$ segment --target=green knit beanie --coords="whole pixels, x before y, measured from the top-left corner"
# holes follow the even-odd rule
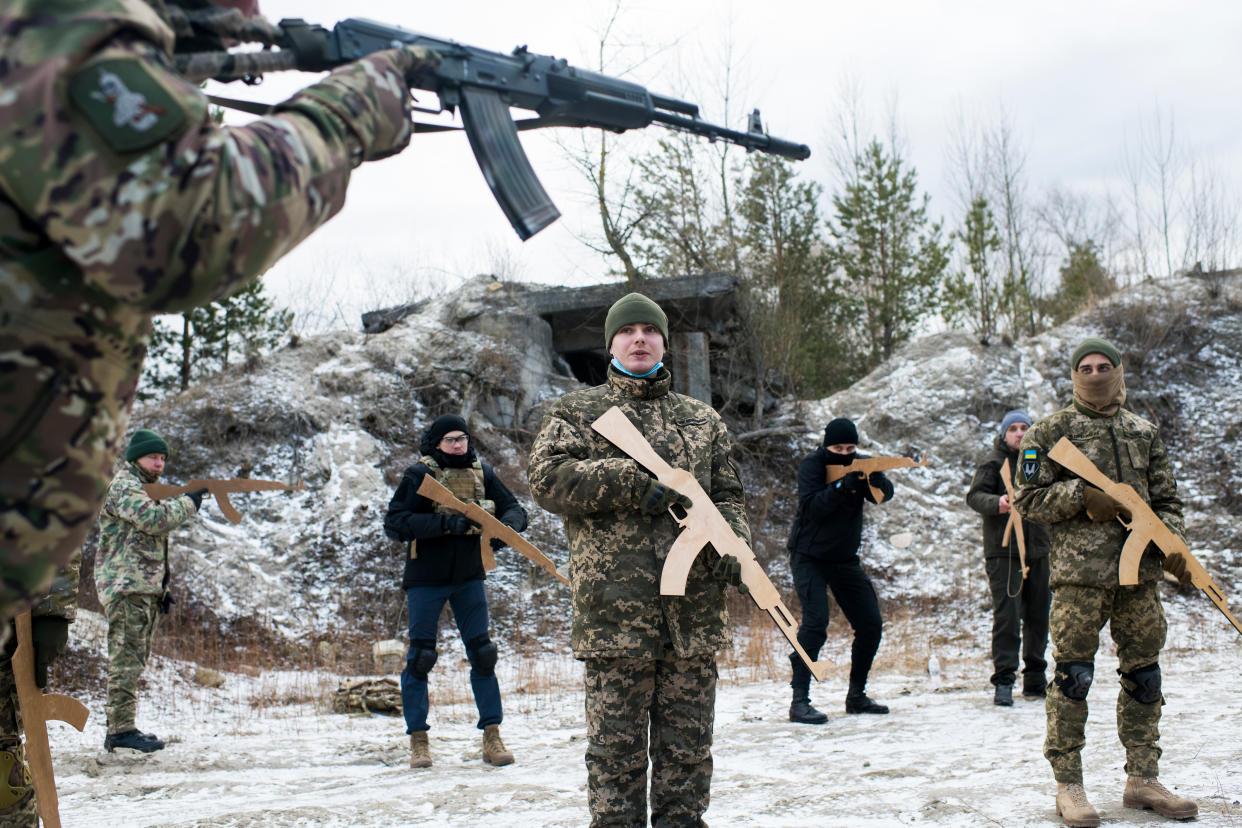
[[[146,455],[157,453],[164,454],[166,458],[169,454],[169,446],[164,439],[154,431],[146,429],[138,429],[132,436],[125,454],[127,462],[132,462]]]
[[[1114,367],[1120,366],[1122,361],[1121,353],[1117,348],[1105,340],[1097,338],[1087,338],[1081,342],[1073,352],[1071,359],[1071,371],[1077,371],[1080,362],[1086,355],[1097,353],[1107,357]]]
[[[620,328],[628,324],[647,323],[655,325],[659,330],[664,340],[665,347],[668,347],[668,322],[666,314],[655,302],[640,293],[632,292],[617,300],[610,308],[605,319],[605,347],[610,348],[614,337]]]

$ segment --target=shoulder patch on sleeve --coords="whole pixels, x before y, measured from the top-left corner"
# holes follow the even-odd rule
[[[1035,477],[1038,472],[1040,463],[1039,454],[1038,450],[1033,448],[1023,450],[1020,465],[1021,471],[1025,479],[1029,480]]]
[[[118,152],[132,152],[149,148],[175,134],[187,120],[187,114],[182,103],[142,60],[131,58],[111,58],[88,64],[74,75],[69,82],[69,93],[71,101],[103,139]]]

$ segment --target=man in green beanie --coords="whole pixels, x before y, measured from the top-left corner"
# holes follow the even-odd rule
[[[1122,356],[1112,344],[1099,339],[1086,339],[1072,353],[1073,404],[1033,424],[1020,443],[1014,507],[1023,518],[1048,526],[1050,541],[1050,583],[1053,593],[1049,622],[1055,665],[1054,679],[1047,689],[1045,754],[1058,784],[1056,809],[1068,826],[1099,826],[1100,818],[1085,796],[1081,755],[1100,631],[1108,623],[1118,651],[1120,682],[1116,711],[1118,734],[1126,750],[1124,806],[1151,810],[1177,820],[1197,816],[1196,802],[1173,794],[1158,781],[1159,725],[1163,701],[1159,654],[1164,645],[1167,625],[1157,589],[1162,567],[1185,581],[1186,562],[1181,554],[1164,557],[1153,544],[1143,553],[1136,586],[1119,586],[1119,561],[1128,530],[1116,517],[1126,517],[1122,505],[1046,456],[1061,437],[1068,437],[1106,476],[1133,487],[1174,534],[1184,536],[1182,509],[1167,452],[1155,425],[1123,408],[1126,397]]]
[[[671,391],[671,373],[662,365],[669,330],[666,314],[649,298],[633,292],[613,304],[605,320],[605,343],[612,357],[605,384],[565,395],[547,414],[532,449],[528,471],[532,496],[541,507],[562,515],[569,542],[573,615],[571,643],[575,657],[585,662],[588,798],[593,825],[647,825],[647,766],[652,765],[650,822],[654,825],[700,826],[708,805],[712,766],[711,748],[716,684],[715,652],[732,643],[724,587],[739,582],[736,558],[700,553],[689,572],[684,597],[660,595],[661,566],[681,530],[668,507],[689,504],[687,497],[660,484],[645,468],[593,431],[590,423],[617,405],[642,433],[657,454],[675,468],[690,470],[737,534],[750,542],[741,482],[731,455],[732,441],[721,418],[708,404]]]
[[[143,485],[159,481],[170,450],[165,440],[152,430],[140,429],[133,434],[125,454],[126,463],[111,481],[100,518],[100,534],[95,569],[96,587],[108,621],[107,733],[104,747],[110,752],[119,748],[147,753],[164,748],[164,741],[135,727],[138,679],[147,664],[159,613],[167,613],[172,600],[169,591],[168,535],[199,511],[206,488],[157,503],[146,492]]]

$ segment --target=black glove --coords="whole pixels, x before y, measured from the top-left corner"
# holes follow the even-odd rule
[[[882,489],[882,485],[885,478],[882,472],[877,470],[878,471],[873,471],[868,475],[867,480],[869,485],[877,489]]]
[[[842,491],[848,493],[853,493],[857,491],[862,487],[865,475],[862,471],[854,471],[848,473],[837,482],[837,487]]]
[[[661,483],[653,478],[649,482],[639,502],[639,509],[643,514],[651,516],[665,512],[670,505],[677,504],[687,509],[692,505],[692,501],[687,497]]]
[[[176,602],[169,592],[165,592],[160,601],[159,606],[159,613],[166,615],[170,613],[172,604],[176,603]]]
[[[444,521],[445,533],[451,535],[464,535],[475,533],[480,528],[478,524],[462,515],[455,514],[445,516]]]
[[[508,545],[505,541],[498,537],[493,537],[488,540],[492,550],[495,552],[507,547]]]
[[[186,496],[190,498],[194,504],[196,511],[200,510],[203,498],[210,492],[207,488],[203,488],[186,494]]]
[[[69,620],[59,616],[43,616],[32,618],[31,635],[34,648],[34,680],[37,687],[41,689],[46,686],[48,669],[65,648],[67,643]]]
[[[713,571],[714,576],[727,584],[736,587],[739,593],[743,595],[749,594],[749,586],[744,583],[741,575],[742,569],[740,561],[735,555],[723,555],[716,562]]]

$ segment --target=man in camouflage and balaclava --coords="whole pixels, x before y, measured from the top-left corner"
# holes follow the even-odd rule
[[[724,583],[738,584],[739,565],[733,556],[712,559],[709,549],[700,553],[690,571],[684,597],[660,595],[661,568],[680,530],[668,507],[689,505],[687,497],[660,484],[638,463],[592,429],[590,424],[611,407],[618,406],[670,466],[691,471],[735,532],[750,542],[738,471],[730,456],[732,441],[721,418],[710,406],[670,390],[672,376],[662,362],[669,333],[666,314],[647,297],[631,292],[611,306],[605,321],[605,343],[612,357],[605,384],[565,395],[546,416],[532,449],[529,472],[532,496],[541,507],[562,515],[570,546],[570,575],[573,605],[572,644],[574,655],[585,662],[588,794],[593,825],[646,825],[648,737],[650,733],[651,821],[654,825],[700,826],[709,802],[716,676],[715,652],[731,643]]]
[[[1085,339],[1072,353],[1073,404],[1033,424],[1020,444],[1015,507],[1024,518],[1048,525],[1051,545],[1050,583],[1053,593],[1049,622],[1056,672],[1047,692],[1047,730],[1044,750],[1058,784],[1056,810],[1069,826],[1098,826],[1101,819],[1085,796],[1081,755],[1100,631],[1107,623],[1118,650],[1120,685],[1116,707],[1118,735],[1126,750],[1124,806],[1152,809],[1169,818],[1184,819],[1197,815],[1197,804],[1167,790],[1158,780],[1159,724],[1163,702],[1159,656],[1165,642],[1167,626],[1158,591],[1162,563],[1160,550],[1150,545],[1141,559],[1138,585],[1119,586],[1119,562],[1128,530],[1116,517],[1128,517],[1118,502],[1047,457],[1049,450],[1065,436],[1110,479],[1132,486],[1173,533],[1184,537],[1182,510],[1169,458],[1156,426],[1122,407],[1126,397],[1122,357],[1116,346],[1099,339]],[[1184,581],[1188,578],[1184,556],[1176,553],[1164,558],[1163,567]]]

